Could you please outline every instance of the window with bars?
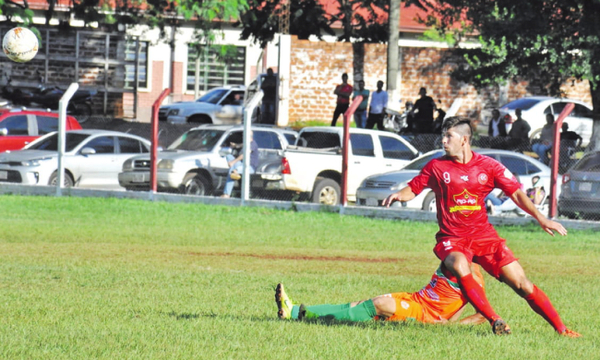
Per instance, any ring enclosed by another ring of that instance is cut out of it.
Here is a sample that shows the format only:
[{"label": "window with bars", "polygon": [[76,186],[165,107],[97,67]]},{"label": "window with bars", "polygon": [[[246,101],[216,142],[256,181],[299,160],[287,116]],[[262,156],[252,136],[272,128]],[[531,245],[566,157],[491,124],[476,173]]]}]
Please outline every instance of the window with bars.
[{"label": "window with bars", "polygon": [[227,85],[244,85],[245,81],[245,69],[246,47],[236,47],[237,51],[235,58],[227,62],[218,58],[216,50],[210,47],[203,48],[199,57],[196,56],[196,49],[193,47],[188,47],[187,91],[193,91],[197,88],[199,92],[204,92],[216,87]]},{"label": "window with bars", "polygon": [[[136,44],[136,39],[127,39],[125,51],[125,60],[133,62],[125,64],[125,88],[132,89],[135,85],[135,74]],[[148,62],[148,51],[149,41],[139,41],[138,74],[138,88],[148,88],[147,76]]]}]

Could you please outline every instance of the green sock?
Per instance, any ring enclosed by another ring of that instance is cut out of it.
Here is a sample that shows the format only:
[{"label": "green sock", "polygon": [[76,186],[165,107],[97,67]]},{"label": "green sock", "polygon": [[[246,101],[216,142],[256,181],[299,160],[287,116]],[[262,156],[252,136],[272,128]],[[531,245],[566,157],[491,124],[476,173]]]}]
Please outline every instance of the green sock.
[{"label": "green sock", "polygon": [[335,311],[317,313],[313,312],[313,307],[307,307],[307,310],[318,315],[321,318],[328,318],[340,321],[356,321],[356,322],[372,320],[376,314],[376,310],[372,300],[368,300],[358,305],[350,308],[350,304],[337,305],[319,305],[324,307],[319,310],[325,310],[326,306],[330,307],[330,309]]},{"label": "green sock", "polygon": [[332,305],[328,304],[316,305],[306,306],[306,309],[312,313],[317,315],[320,316],[328,315],[337,312],[341,311],[350,307],[350,303],[345,303],[347,304],[338,304]]}]

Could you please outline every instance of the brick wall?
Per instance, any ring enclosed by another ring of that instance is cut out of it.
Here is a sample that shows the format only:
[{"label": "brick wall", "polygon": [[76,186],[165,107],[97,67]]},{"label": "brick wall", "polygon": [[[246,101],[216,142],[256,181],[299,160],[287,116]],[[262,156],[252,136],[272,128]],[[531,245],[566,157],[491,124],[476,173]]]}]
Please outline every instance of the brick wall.
[{"label": "brick wall", "polygon": [[[349,74],[351,84],[362,77],[365,81],[365,87],[374,92],[378,80],[386,81],[387,45],[379,44],[366,44],[363,63],[358,59],[354,59],[352,44],[304,41],[293,37],[292,44],[289,115],[290,121],[319,119],[330,122],[335,106],[336,97],[333,93],[335,86],[341,82],[341,74],[345,72]],[[401,81],[398,85],[402,105],[406,101],[416,101],[420,87],[426,87],[429,93],[442,109],[448,109],[456,98],[464,99],[458,114],[478,120],[483,114],[487,116],[491,108],[499,106],[500,89],[495,86],[477,92],[474,87],[451,79],[449,72],[457,66],[459,59],[452,56],[448,50],[428,48],[411,48],[403,47],[399,50]],[[543,89],[524,82],[511,82],[505,89],[508,102],[524,96],[543,94]],[[591,105],[588,82],[574,82],[563,85],[563,91],[570,98],[583,100]],[[355,72],[355,68],[362,68],[364,73]]]}]

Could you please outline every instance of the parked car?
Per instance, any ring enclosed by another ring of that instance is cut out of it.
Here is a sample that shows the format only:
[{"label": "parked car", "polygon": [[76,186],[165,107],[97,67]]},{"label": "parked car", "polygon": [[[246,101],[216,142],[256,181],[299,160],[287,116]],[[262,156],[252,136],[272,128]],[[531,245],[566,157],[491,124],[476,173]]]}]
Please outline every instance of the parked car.
[{"label": "parked car", "polygon": [[[19,108],[12,109],[3,107],[0,111],[0,152],[11,150],[19,150],[41,136],[58,130],[58,113],[39,110],[30,110]],[[67,116],[66,121],[66,130],[82,129],[76,118],[71,116]]]},{"label": "parked car", "polygon": [[245,94],[245,87],[241,86],[226,86],[212,89],[204,95],[194,101],[179,102],[168,105],[161,106],[159,109],[159,120],[175,124],[195,123],[202,124],[238,124],[242,122],[243,112],[243,105]]},{"label": "parked car", "polygon": [[539,96],[521,98],[508,103],[499,109],[502,115],[510,115],[511,119],[511,123],[516,120],[515,109],[522,109],[522,118],[527,121],[531,128],[528,136],[533,139],[539,137],[541,130],[546,123],[545,118],[546,114],[553,114],[556,119],[568,103],[573,103],[575,106],[572,112],[564,121],[569,124],[569,130],[573,131],[579,134],[583,139],[582,145],[586,147],[591,138],[593,121],[592,116],[592,108],[583,102],[569,99]]},{"label": "parked car", "polygon": [[558,200],[558,210],[559,214],[572,218],[578,217],[589,218],[600,218],[600,151],[593,151],[586,154],[577,162],[563,175],[562,180],[561,193]]},{"label": "parked car", "polygon": [[[414,160],[400,170],[367,177],[357,190],[357,205],[364,206],[381,206],[383,200],[393,193],[398,191],[407,185],[409,181],[413,179],[429,161],[445,154],[444,150],[433,150]],[[499,161],[514,174],[519,176],[520,182],[528,186],[534,176],[540,176],[543,185],[548,192],[550,185],[551,171],[549,167],[535,159],[523,154],[504,150],[490,149],[476,149],[477,153],[489,156]],[[399,207],[425,210],[435,212],[436,208],[435,194],[429,189],[424,189],[419,195],[407,202],[394,202],[393,207]]]},{"label": "parked car", "polygon": [[[94,130],[73,130],[66,133],[63,163],[65,168],[64,187],[74,186],[79,187],[105,189],[122,189],[118,183],[118,175],[125,160],[136,154],[149,152],[151,142],[138,136],[114,131]],[[58,132],[53,132],[42,137],[31,143],[24,150],[0,153],[0,182],[30,185],[56,185],[58,176]]]},{"label": "parked car", "polygon": [[[288,197],[293,194],[322,205],[338,205],[342,200],[341,188],[342,174],[342,148],[344,133],[343,127],[304,127],[299,133],[297,143],[282,151],[281,157],[270,163],[264,162],[253,176],[252,187],[264,189],[264,193],[275,192]],[[347,177],[347,199],[354,202],[356,189],[365,177],[391,169],[400,169],[419,155],[418,150],[402,137],[396,134],[384,131],[354,128],[350,128],[348,143]]]},{"label": "parked car", "polygon": [[[177,192],[193,195],[211,195],[219,192],[223,189],[229,167],[225,158],[221,151],[232,143],[239,144],[243,142],[243,126],[209,125],[204,125],[191,129],[158,155],[157,174],[158,191]],[[296,131],[262,126],[252,126],[253,136],[259,147],[259,161],[272,161],[272,157],[279,158],[278,152],[287,147],[289,143],[288,139],[295,141]],[[122,171],[118,176],[120,185],[129,190],[150,190],[150,156],[146,154],[133,157],[123,163]]]}]

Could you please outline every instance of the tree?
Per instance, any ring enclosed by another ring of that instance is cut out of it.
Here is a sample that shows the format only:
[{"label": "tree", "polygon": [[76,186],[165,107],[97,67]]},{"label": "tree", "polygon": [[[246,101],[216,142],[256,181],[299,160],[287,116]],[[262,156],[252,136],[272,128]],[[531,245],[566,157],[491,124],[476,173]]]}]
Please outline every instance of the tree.
[{"label": "tree", "polygon": [[[336,10],[326,13],[319,0],[294,0],[290,2],[290,33],[301,39],[308,39],[311,35],[321,39],[325,35],[336,35],[331,26],[335,23],[341,24],[342,32],[338,37],[338,41],[353,41],[369,43],[386,42],[388,38],[387,27],[387,14],[389,6],[389,0],[337,0]],[[248,0],[249,11],[242,15],[239,25],[242,29],[242,39],[252,39],[264,46],[273,39],[279,28],[279,22],[281,5],[281,0]]]},{"label": "tree", "polygon": [[600,149],[600,55],[600,21],[596,18],[600,12],[600,0],[529,0],[524,2],[515,0],[438,0],[437,3],[426,3],[433,12],[426,21],[430,25],[435,25],[441,34],[453,33],[456,45],[469,34],[475,34],[481,47],[475,48],[462,48],[458,47],[454,50],[465,58],[467,65],[458,68],[452,75],[457,79],[471,83],[478,87],[502,83],[512,79],[521,78],[542,85],[548,95],[561,96],[561,86],[571,79],[585,80],[589,82],[594,112],[594,132],[588,149]]},{"label": "tree", "polygon": [[[119,24],[128,25],[146,25],[152,28],[160,29],[161,38],[167,39],[169,34],[165,33],[167,28],[177,28],[186,23],[192,22],[197,30],[195,42],[207,44],[214,41],[223,22],[230,22],[238,20],[241,12],[247,10],[247,0],[182,0],[178,1],[168,0],[122,0],[114,2],[109,2],[97,0],[71,0],[65,17],[84,21],[85,26],[95,23],[107,26]],[[0,0],[0,13],[6,17],[8,22],[31,24],[34,14],[26,0],[22,2],[7,0]],[[47,0],[48,6],[44,13],[47,25],[57,15],[55,8],[56,0]],[[61,10],[59,18],[65,18],[64,14]],[[63,27],[68,27],[68,23],[63,23]]]}]

